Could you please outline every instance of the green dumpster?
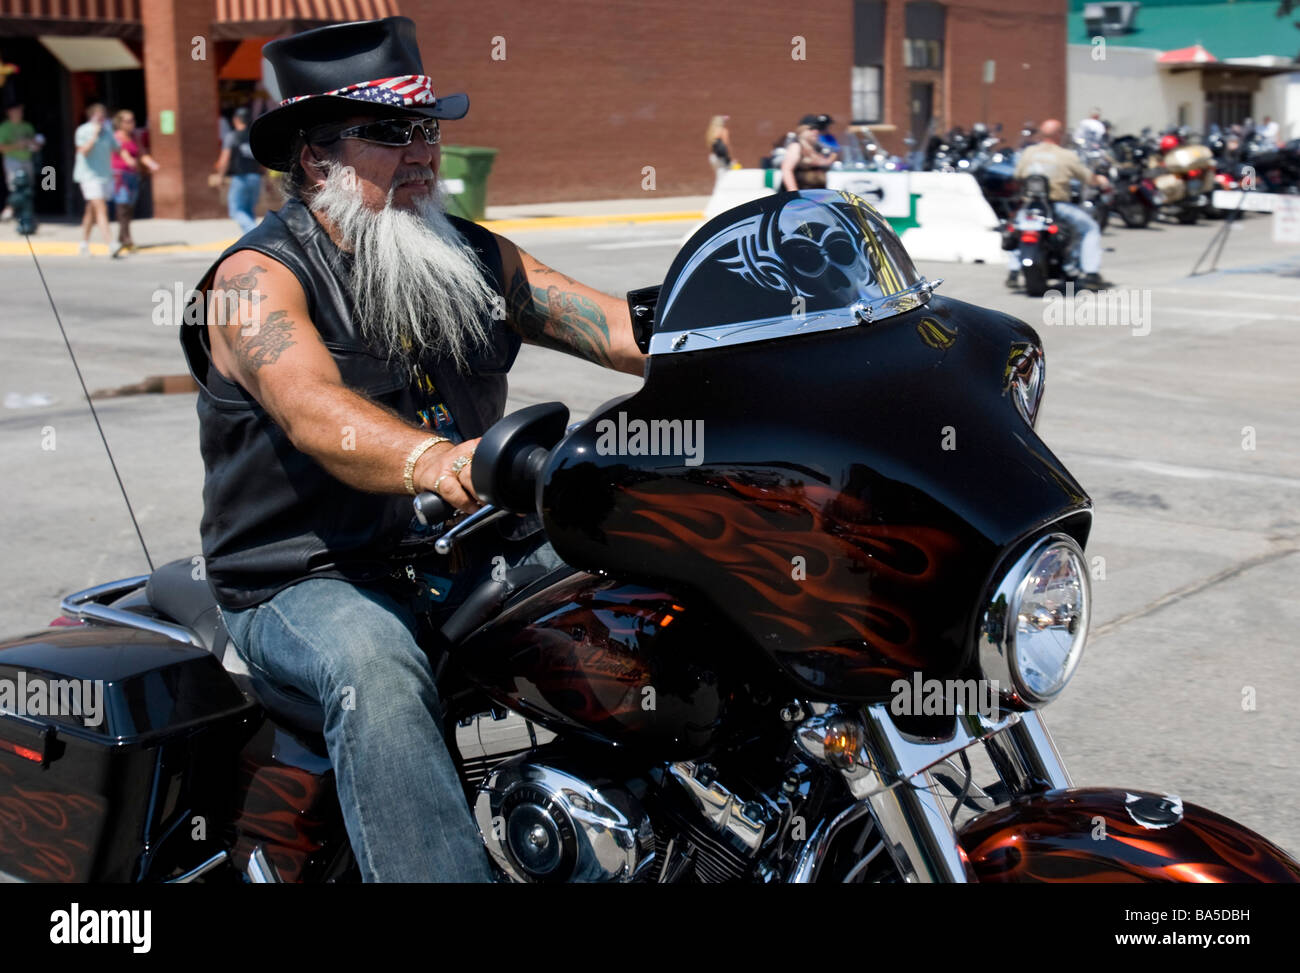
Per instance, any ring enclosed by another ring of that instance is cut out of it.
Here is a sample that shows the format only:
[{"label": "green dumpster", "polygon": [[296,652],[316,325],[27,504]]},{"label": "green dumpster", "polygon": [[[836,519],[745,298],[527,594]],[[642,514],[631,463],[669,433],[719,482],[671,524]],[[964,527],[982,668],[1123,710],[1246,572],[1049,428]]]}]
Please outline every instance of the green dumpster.
[{"label": "green dumpster", "polygon": [[493,148],[481,147],[444,145],[439,176],[445,185],[447,213],[476,221],[484,219],[486,207],[487,181],[497,150]]}]

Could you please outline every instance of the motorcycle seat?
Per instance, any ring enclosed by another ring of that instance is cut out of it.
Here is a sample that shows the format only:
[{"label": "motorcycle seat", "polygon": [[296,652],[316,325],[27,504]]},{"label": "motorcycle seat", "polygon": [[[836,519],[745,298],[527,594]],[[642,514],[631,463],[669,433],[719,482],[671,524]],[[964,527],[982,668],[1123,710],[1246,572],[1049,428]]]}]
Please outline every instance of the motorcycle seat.
[{"label": "motorcycle seat", "polygon": [[324,712],[318,703],[292,689],[277,687],[257,671],[248,667],[234,650],[207,580],[194,578],[194,561],[181,559],[163,565],[154,571],[146,585],[146,597],[151,607],[160,614],[192,631],[207,649],[222,662],[240,687],[257,701],[275,721],[309,734],[319,735],[323,728]]},{"label": "motorcycle seat", "polygon": [[193,632],[208,650],[219,658],[223,655],[228,637],[213,595],[206,581],[194,578],[195,565],[188,559],[180,559],[163,565],[156,569],[147,582],[145,592],[148,602],[156,611]]}]

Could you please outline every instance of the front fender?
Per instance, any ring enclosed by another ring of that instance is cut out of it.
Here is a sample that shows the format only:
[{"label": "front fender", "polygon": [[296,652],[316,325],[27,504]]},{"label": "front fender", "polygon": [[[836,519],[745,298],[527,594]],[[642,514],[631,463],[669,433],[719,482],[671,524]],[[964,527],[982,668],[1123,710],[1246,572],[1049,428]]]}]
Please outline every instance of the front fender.
[{"label": "front fender", "polygon": [[1089,788],[1056,790],[1018,800],[972,819],[958,831],[959,842],[980,883],[1120,882],[1300,883],[1300,863],[1268,840],[1224,816],[1173,797],[1138,791]]}]

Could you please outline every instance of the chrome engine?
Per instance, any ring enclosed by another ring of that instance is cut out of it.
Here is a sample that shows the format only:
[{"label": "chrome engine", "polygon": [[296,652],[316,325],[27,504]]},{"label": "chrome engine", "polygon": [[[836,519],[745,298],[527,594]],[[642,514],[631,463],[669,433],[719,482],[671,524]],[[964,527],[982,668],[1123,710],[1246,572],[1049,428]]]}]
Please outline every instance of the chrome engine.
[{"label": "chrome engine", "polygon": [[516,882],[629,882],[643,879],[655,860],[655,833],[639,800],[620,784],[597,778],[591,782],[573,768],[557,766],[540,755],[513,758],[493,769],[479,787],[474,813],[481,835],[494,862]]},{"label": "chrome engine", "polygon": [[720,883],[747,879],[767,882],[777,880],[791,868],[792,848],[804,838],[795,815],[815,811],[808,803],[813,774],[805,764],[795,763],[782,780],[759,783],[734,766],[724,773],[711,763],[686,761],[615,771],[606,760],[572,751],[553,734],[512,712],[486,713],[462,721],[456,732],[463,780],[473,800],[475,819],[486,848],[501,872],[514,882],[583,882]]},{"label": "chrome engine", "polygon": [[616,780],[595,769],[590,760],[570,756],[553,746],[511,755],[495,763],[478,785],[473,812],[483,841],[495,864],[515,882],[729,882],[752,873],[760,853],[785,823],[780,808],[766,796],[746,803],[715,778],[716,770],[708,764],[674,763],[645,775]]}]

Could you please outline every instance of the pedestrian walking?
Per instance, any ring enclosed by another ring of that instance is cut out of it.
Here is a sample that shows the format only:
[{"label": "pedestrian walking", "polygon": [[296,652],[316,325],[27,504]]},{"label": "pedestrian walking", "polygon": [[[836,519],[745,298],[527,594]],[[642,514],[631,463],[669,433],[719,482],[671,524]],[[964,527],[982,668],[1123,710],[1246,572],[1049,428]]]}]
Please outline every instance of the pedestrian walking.
[{"label": "pedestrian walking", "polygon": [[217,173],[225,175],[229,180],[227,199],[229,216],[239,224],[241,232],[246,233],[255,227],[258,221],[254,211],[261,194],[262,168],[253,156],[249,147],[249,125],[251,113],[247,107],[241,107],[232,114],[232,129],[224,139],[222,151],[214,167]]},{"label": "pedestrian walking", "polygon": [[76,129],[74,139],[76,151],[73,178],[78,185],[86,204],[82,222],[82,240],[79,253],[88,254],[92,223],[100,227],[106,246],[113,251],[108,218],[107,201],[113,177],[112,158],[118,144],[107,125],[107,110],[103,104],[95,103],[86,109],[87,121]]},{"label": "pedestrian walking", "polygon": [[[43,138],[36,133],[34,126],[23,119],[24,107],[21,102],[16,102],[7,107],[5,120],[0,123],[0,152],[4,159],[4,172],[7,190],[13,194],[19,172],[27,173],[27,186],[35,188],[34,154],[43,145]],[[14,215],[12,207],[8,202],[0,216],[0,220],[10,219]]]},{"label": "pedestrian walking", "polygon": [[732,154],[727,126],[730,117],[726,115],[714,115],[706,132],[706,143],[709,149],[709,160],[716,172],[720,173],[732,166]]},{"label": "pedestrian walking", "polygon": [[132,111],[123,109],[115,114],[113,120],[114,137],[116,145],[112,158],[113,184],[113,200],[119,225],[119,235],[118,242],[112,251],[112,256],[118,256],[123,250],[134,248],[130,225],[139,195],[142,168],[147,168],[151,172],[159,171],[160,166],[140,145],[136,131],[135,117]]}]

